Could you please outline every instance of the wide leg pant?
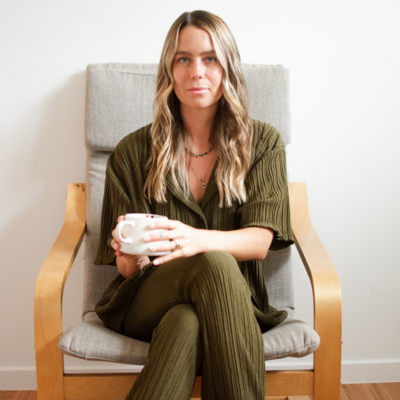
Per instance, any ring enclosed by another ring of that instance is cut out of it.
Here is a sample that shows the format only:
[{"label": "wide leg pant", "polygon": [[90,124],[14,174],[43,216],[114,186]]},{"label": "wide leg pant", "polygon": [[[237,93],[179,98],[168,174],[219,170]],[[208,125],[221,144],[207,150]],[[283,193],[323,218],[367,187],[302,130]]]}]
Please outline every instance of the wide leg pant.
[{"label": "wide leg pant", "polygon": [[250,289],[243,277],[234,258],[228,253],[215,251],[188,258],[177,259],[157,267],[141,285],[134,298],[123,323],[123,334],[137,339],[151,342],[148,359],[143,369],[127,397],[127,400],[189,400],[195,383],[196,375],[202,374],[202,400],[261,400],[265,398],[265,376],[262,335],[252,308]]}]

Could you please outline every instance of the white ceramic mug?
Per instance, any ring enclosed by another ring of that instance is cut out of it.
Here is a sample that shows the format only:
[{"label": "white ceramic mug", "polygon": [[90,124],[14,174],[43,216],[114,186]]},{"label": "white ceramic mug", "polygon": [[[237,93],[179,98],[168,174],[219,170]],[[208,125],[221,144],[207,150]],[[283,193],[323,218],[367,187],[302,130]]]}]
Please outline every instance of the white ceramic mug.
[{"label": "white ceramic mug", "polygon": [[170,240],[153,242],[145,242],[143,237],[156,233],[167,231],[166,229],[160,229],[150,230],[148,226],[150,223],[166,219],[168,217],[152,214],[134,213],[125,215],[125,220],[118,223],[116,229],[116,235],[117,239],[120,243],[120,251],[123,253],[135,255],[151,255],[155,256],[164,255],[169,253],[172,251],[153,252],[148,249],[156,244],[159,245],[168,244]]}]

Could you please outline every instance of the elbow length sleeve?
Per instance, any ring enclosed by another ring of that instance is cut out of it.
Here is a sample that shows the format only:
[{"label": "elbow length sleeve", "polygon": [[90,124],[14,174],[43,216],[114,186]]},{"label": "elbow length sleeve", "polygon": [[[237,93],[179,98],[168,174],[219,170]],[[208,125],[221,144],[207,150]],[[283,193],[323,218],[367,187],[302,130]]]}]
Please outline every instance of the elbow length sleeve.
[{"label": "elbow length sleeve", "polygon": [[274,232],[274,237],[270,249],[273,250],[280,250],[294,243],[291,227],[290,218],[290,209],[286,169],[286,156],[284,146],[279,136],[278,144],[272,149],[264,152],[254,164],[246,178],[247,202],[240,207],[238,211],[241,217],[240,222],[241,228],[252,227],[263,227],[272,229]]}]

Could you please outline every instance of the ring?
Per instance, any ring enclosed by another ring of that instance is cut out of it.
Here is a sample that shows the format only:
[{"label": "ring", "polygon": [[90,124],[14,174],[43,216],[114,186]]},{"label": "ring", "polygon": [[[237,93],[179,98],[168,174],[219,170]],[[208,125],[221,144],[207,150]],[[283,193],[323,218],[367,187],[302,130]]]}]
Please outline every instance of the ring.
[{"label": "ring", "polygon": [[174,251],[180,248],[181,247],[179,243],[175,240],[170,240],[174,242],[176,246],[173,250]]}]

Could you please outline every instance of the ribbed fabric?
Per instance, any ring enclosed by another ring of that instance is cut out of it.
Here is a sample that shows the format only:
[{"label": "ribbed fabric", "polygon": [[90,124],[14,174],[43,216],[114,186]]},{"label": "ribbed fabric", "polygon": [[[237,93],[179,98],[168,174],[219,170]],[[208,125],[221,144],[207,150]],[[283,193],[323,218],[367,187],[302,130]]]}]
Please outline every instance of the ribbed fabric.
[{"label": "ribbed fabric", "polygon": [[[288,314],[284,311],[277,311],[269,305],[262,265],[261,261],[236,262],[232,256],[223,252],[210,252],[192,257],[175,260],[157,267],[150,263],[128,279],[118,276],[110,285],[96,306],[96,311],[106,326],[115,331],[139,340],[151,342],[149,357],[143,370],[127,398],[131,400],[156,399],[188,400],[192,391],[196,373],[202,373],[202,397],[208,400],[227,399],[263,399],[265,383],[263,345],[261,333],[283,321]],[[160,214],[200,229],[213,229],[225,231],[253,226],[273,228],[275,235],[270,249],[281,249],[293,243],[291,232],[284,146],[277,130],[265,123],[254,121],[254,144],[252,166],[246,178],[247,202],[241,205],[235,202],[232,207],[219,208],[219,198],[214,173],[212,173],[202,203],[198,205],[192,196],[185,198],[181,190],[173,186],[170,176],[167,176],[168,202],[163,204],[154,202],[150,205],[143,193],[145,175],[144,168],[150,149],[149,125],[125,137],[110,156],[107,165],[99,248],[95,264],[115,264],[114,252],[109,245],[117,217],[132,212]]]},{"label": "ribbed fabric", "polygon": [[[148,359],[143,370],[127,398],[131,400],[189,400],[197,373],[202,375],[202,398],[209,400],[232,399],[245,399],[260,400],[265,398],[265,373],[262,335],[252,309],[251,292],[234,258],[228,253],[215,251],[191,257],[174,260],[155,269],[142,283],[137,290],[137,277],[140,271],[122,283],[125,292],[132,290],[136,292],[128,306],[122,327],[122,333],[139,340],[151,342]],[[106,323],[120,318],[109,312],[109,305],[99,306],[95,309]],[[115,301],[126,301],[126,295],[119,292]]]},{"label": "ribbed fabric", "polygon": [[[115,227],[117,216],[132,212],[152,213],[166,216],[171,219],[175,219],[196,228],[226,231],[253,226],[273,228],[274,237],[270,250],[277,250],[285,248],[294,242],[291,231],[284,145],[277,130],[268,124],[254,120],[254,142],[252,165],[245,182],[248,196],[247,202],[242,205],[236,202],[230,207],[219,208],[219,197],[214,175],[212,172],[202,203],[198,205],[192,196],[185,198],[181,190],[174,187],[169,176],[167,176],[167,186],[170,196],[167,203],[148,202],[143,193],[145,175],[144,166],[148,158],[150,145],[149,125],[125,137],[118,145],[109,158],[106,170],[106,178],[102,212],[102,220],[98,254],[94,264],[115,264],[114,250],[109,246],[111,239],[111,231]],[[278,311],[269,306],[267,293],[261,261],[249,261],[239,263],[239,267],[249,286],[252,295],[253,311],[263,333],[285,319],[288,314],[284,311]],[[120,290],[116,287],[112,290]]]}]

